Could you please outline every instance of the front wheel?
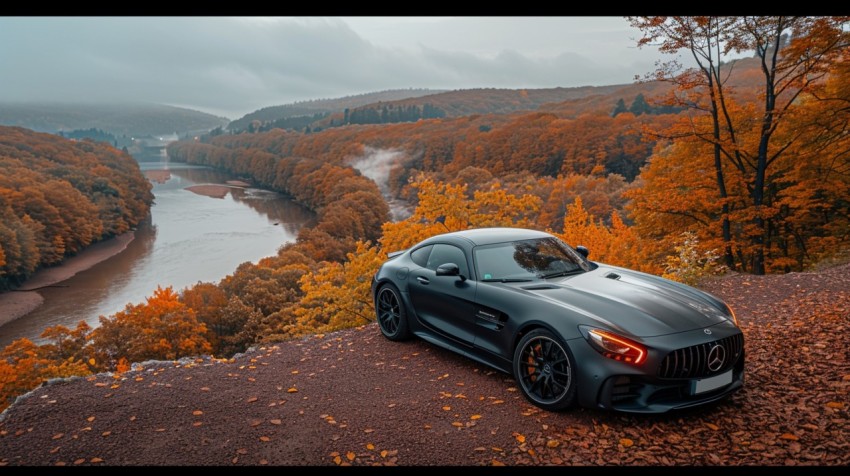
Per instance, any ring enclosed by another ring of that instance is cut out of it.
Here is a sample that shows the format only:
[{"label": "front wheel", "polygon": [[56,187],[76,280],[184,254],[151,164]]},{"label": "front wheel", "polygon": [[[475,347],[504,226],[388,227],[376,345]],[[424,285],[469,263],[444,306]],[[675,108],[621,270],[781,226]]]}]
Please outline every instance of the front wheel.
[{"label": "front wheel", "polygon": [[394,341],[399,341],[408,339],[410,335],[406,311],[397,287],[390,283],[382,286],[377,292],[375,302],[376,316],[382,334],[387,338]]},{"label": "front wheel", "polygon": [[536,329],[523,336],[514,352],[513,367],[515,377],[525,397],[537,406],[550,411],[559,411],[574,405],[577,394],[575,372],[575,362],[568,349],[554,334],[544,329]]}]

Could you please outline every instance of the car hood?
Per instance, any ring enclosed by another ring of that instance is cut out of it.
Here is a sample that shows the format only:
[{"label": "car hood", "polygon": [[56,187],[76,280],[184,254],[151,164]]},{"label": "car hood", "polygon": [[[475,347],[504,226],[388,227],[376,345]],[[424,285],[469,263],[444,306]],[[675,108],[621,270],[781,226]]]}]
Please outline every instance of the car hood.
[{"label": "car hood", "polygon": [[725,313],[725,305],[711,295],[691,287],[647,274],[601,264],[597,269],[578,275],[552,279],[521,287],[525,291],[589,317],[587,324],[597,324],[640,337],[650,337],[694,330],[730,321],[730,317]]}]

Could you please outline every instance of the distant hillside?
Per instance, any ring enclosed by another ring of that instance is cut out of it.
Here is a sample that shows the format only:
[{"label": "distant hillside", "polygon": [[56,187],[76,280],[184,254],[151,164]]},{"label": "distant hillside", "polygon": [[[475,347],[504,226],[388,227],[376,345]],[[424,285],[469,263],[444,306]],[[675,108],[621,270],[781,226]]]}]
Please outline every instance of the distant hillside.
[{"label": "distant hillside", "polygon": [[136,103],[118,104],[63,103],[0,103],[0,125],[18,126],[41,132],[55,133],[61,131],[70,131],[82,129],[98,129],[119,136],[150,136],[197,131],[207,131],[227,124],[227,119],[198,111],[165,105]]},{"label": "distant hillside", "polygon": [[[623,99],[627,105],[632,102],[638,94],[643,94],[651,103],[655,98],[663,96],[670,92],[672,87],[670,83],[657,81],[634,83],[598,88],[583,97],[577,97],[564,101],[554,101],[540,106],[539,110],[551,112],[563,117],[575,118],[584,113],[595,111],[611,112],[619,99]],[[757,101],[762,78],[758,58],[743,58],[728,62],[723,66],[724,70],[729,69],[731,73],[725,85],[726,93],[734,97],[736,101],[743,102]]]},{"label": "distant hillside", "polygon": [[377,110],[384,108],[404,108],[414,106],[422,108],[427,104],[442,111],[446,117],[457,117],[475,114],[501,114],[519,111],[530,111],[538,109],[542,104],[575,100],[596,95],[606,95],[623,87],[625,85],[615,85],[611,86],[589,86],[565,88],[533,89],[503,89],[489,88],[458,90],[429,95],[427,98],[409,98],[393,101],[385,101],[379,104],[372,103],[352,110],[350,115],[370,109]]},{"label": "distant hillside", "polygon": [[312,116],[318,113],[332,113],[337,112],[341,113],[345,110],[380,102],[387,102],[438,94],[445,91],[430,89],[396,89],[330,99],[322,99],[298,102],[290,104],[266,107],[248,114],[239,119],[233,121],[228,125],[228,129],[234,132],[246,130],[253,120],[263,123],[301,116]]}]

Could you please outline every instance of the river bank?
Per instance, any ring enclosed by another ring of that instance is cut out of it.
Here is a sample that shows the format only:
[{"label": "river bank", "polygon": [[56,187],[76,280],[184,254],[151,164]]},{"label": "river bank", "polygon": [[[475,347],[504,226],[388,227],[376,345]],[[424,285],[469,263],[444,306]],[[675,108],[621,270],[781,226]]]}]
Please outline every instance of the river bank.
[{"label": "river bank", "polygon": [[40,270],[24,283],[18,290],[0,293],[0,327],[33,311],[43,303],[43,299],[36,289],[58,284],[87,269],[125,250],[128,245],[135,237],[135,233],[131,231],[107,240],[94,244],[57,266]]}]

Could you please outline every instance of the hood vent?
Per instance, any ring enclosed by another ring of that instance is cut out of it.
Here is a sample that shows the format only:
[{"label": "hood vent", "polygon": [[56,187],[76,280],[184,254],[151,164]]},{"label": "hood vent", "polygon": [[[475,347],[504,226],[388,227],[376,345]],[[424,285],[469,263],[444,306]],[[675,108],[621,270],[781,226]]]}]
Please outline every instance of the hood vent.
[{"label": "hood vent", "polygon": [[605,277],[609,279],[618,280],[619,280],[621,276],[618,274],[611,272],[605,275]]},{"label": "hood vent", "polygon": [[539,285],[534,285],[522,286],[521,288],[525,290],[534,291],[541,290],[545,290],[560,289],[558,288],[560,287],[549,284],[537,284]]}]

